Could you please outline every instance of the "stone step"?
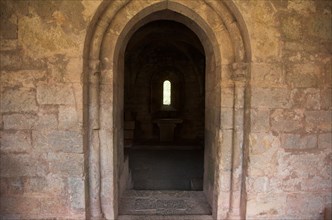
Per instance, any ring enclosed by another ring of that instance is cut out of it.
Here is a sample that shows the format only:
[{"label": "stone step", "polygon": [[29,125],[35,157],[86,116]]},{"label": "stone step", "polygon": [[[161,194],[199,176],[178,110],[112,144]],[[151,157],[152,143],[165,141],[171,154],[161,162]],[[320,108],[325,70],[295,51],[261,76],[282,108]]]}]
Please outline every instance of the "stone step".
[{"label": "stone step", "polygon": [[118,218],[118,220],[213,220],[212,215],[119,215]]}]

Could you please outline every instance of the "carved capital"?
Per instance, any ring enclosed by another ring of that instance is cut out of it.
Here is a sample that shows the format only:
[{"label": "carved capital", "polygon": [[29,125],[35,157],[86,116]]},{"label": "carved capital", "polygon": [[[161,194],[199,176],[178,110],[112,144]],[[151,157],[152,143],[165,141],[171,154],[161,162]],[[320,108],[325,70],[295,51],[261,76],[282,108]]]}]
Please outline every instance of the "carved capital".
[{"label": "carved capital", "polygon": [[100,60],[98,59],[90,59],[89,62],[89,67],[90,73],[99,72],[100,72],[100,68],[101,70],[100,65],[101,67],[100,63]]},{"label": "carved capital", "polygon": [[233,63],[232,66],[233,73],[232,74],[232,79],[235,81],[246,81],[248,76],[249,66],[249,64],[248,63],[240,62],[235,62],[237,63]]}]

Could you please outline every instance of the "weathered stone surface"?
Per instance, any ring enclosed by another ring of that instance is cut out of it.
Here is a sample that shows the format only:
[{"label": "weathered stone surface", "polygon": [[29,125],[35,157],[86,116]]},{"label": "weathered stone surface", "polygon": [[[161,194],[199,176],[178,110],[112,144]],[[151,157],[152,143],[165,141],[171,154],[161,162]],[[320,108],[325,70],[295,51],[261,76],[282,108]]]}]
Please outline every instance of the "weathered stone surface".
[{"label": "weathered stone surface", "polygon": [[320,109],[321,102],[320,97],[320,91],[319,89],[315,89],[311,88],[309,89],[295,89],[291,91],[291,104],[292,108],[299,108],[312,109],[316,109],[316,110]]},{"label": "weathered stone surface", "polygon": [[[199,12],[205,30],[211,30],[218,40],[225,39],[217,43],[210,42],[211,37],[199,36],[204,46],[208,70],[218,70],[221,62],[220,74],[207,78],[205,91],[206,115],[205,134],[206,146],[220,145],[216,153],[213,148],[207,149],[207,153],[216,157],[207,157],[206,183],[218,196],[217,211],[224,220],[229,207],[232,160],[232,109],[234,105],[234,92],[230,62],[234,62],[233,50],[249,62],[250,76],[246,92],[248,108],[251,117],[247,119],[249,145],[244,155],[246,166],[247,219],[319,219],[324,207],[332,201],[331,192],[331,138],[331,86],[331,38],[331,1],[276,0],[254,1],[233,0],[234,5],[226,1],[225,5],[236,12],[229,17],[223,7],[213,7],[224,1],[200,1],[175,0],[168,2],[169,6],[184,13],[181,3],[191,12]],[[90,155],[83,155],[83,135],[81,131],[83,123],[83,102],[88,100],[87,92],[82,89],[83,71],[89,75],[85,57],[89,56],[88,45],[97,46],[88,39],[93,34],[94,26],[87,28],[102,1],[22,1],[0,0],[0,75],[1,110],[0,121],[1,134],[0,177],[0,219],[85,219],[85,188],[83,178],[84,158]],[[100,116],[107,119],[99,122],[103,130],[99,130],[103,158],[112,157],[101,165],[107,168],[107,179],[102,187],[108,197],[101,198],[110,203],[103,206],[105,216],[111,219],[113,206],[117,205],[113,198],[113,160],[122,162],[122,149],[113,148],[113,141],[118,144],[117,133],[121,134],[121,117],[113,119],[119,108],[113,102],[121,82],[112,66],[119,58],[111,48],[119,41],[113,40],[107,48],[100,48],[111,56],[102,61],[101,106]],[[109,27],[111,39],[117,39],[123,25],[142,9],[153,4],[159,0],[131,1],[118,14]],[[211,59],[210,43],[214,51],[221,52],[221,57],[216,56]],[[145,120],[141,126],[152,132],[152,125]],[[123,1],[112,1],[111,9],[115,10]],[[158,213],[169,214],[169,210],[161,205]],[[244,42],[250,54],[240,54]],[[238,38],[237,25],[241,26],[242,39]],[[147,118],[149,107],[142,105],[146,112],[143,117]],[[226,16],[224,23],[216,20],[220,17]],[[196,114],[195,108],[191,108],[188,114]],[[177,202],[165,205],[177,207]],[[220,101],[222,109],[215,105]],[[213,181],[220,177],[218,185]],[[219,16],[211,13],[218,10]],[[202,34],[198,27],[195,33]],[[196,97],[196,93],[191,93],[190,97]],[[143,87],[150,88],[147,82]],[[181,199],[186,195],[178,194]],[[217,156],[221,164],[217,164]]]},{"label": "weathered stone surface", "polygon": [[32,148],[31,143],[31,137],[30,132],[19,131],[15,132],[11,131],[2,131],[1,134],[1,145],[0,150],[1,152],[10,153],[26,153],[30,152]]},{"label": "weathered stone surface", "polygon": [[324,134],[319,134],[318,137],[318,148],[325,149],[323,148],[327,148],[330,149],[332,146],[332,134],[330,133],[326,133]]},{"label": "weathered stone surface", "polygon": [[321,195],[312,193],[308,194],[298,193],[294,194],[290,194],[287,196],[286,203],[286,214],[291,217],[300,219],[303,218],[308,218],[310,219],[319,218],[319,214],[324,207],[324,201]]},{"label": "weathered stone surface", "polygon": [[295,14],[291,14],[288,16],[281,16],[281,31],[284,37],[288,40],[300,40],[303,36],[303,30],[304,30],[303,26],[303,22],[300,15]]},{"label": "weathered stone surface", "polygon": [[233,127],[233,109],[231,108],[222,108],[221,111],[221,117],[220,115],[221,119],[220,119],[221,121],[221,128],[224,129],[232,129]]},{"label": "weathered stone surface", "polygon": [[310,135],[292,134],[286,134],[282,135],[282,147],[286,149],[300,150],[311,149],[317,148],[317,135],[313,134],[314,135]]},{"label": "weathered stone surface", "polygon": [[331,131],[332,123],[332,116],[331,111],[307,111],[303,114],[305,115],[305,130],[308,132],[327,131]]},{"label": "weathered stone surface", "polygon": [[20,177],[16,177],[10,178],[1,177],[0,180],[0,192],[2,196],[7,195],[18,194],[22,194],[24,190],[24,178]]},{"label": "weathered stone surface", "polygon": [[[279,153],[278,151],[280,147],[280,141],[278,137],[270,133],[258,133],[256,134],[254,133],[250,135],[249,139],[250,143],[249,149],[250,153],[250,165],[248,169],[249,176],[253,177],[262,176],[269,176],[277,171],[278,157]],[[261,165],[264,164],[264,166]]]},{"label": "weathered stone surface", "polygon": [[59,124],[58,128],[61,129],[80,129],[78,118],[78,114],[77,110],[75,106],[60,106],[59,109]]},{"label": "weathered stone surface", "polygon": [[26,113],[24,114],[7,114],[3,116],[4,128],[5,129],[32,129],[38,119],[38,116],[35,114]]},{"label": "weathered stone surface", "polygon": [[57,174],[63,176],[79,177],[83,176],[84,163],[84,159],[83,154],[62,153],[48,153],[47,155],[47,159],[49,163],[49,172],[53,174]]},{"label": "weathered stone surface", "polygon": [[0,166],[0,176],[3,177],[7,177],[30,176],[43,176],[47,174],[48,170],[48,165],[44,163],[44,157],[41,155],[33,155],[27,154],[23,155],[9,154],[7,155],[1,155]]},{"label": "weathered stone surface", "polygon": [[251,114],[251,130],[254,132],[268,132],[270,129],[270,111],[267,109],[252,109]]},{"label": "weathered stone surface", "polygon": [[2,71],[1,74],[1,81],[5,87],[18,87],[35,88],[38,81],[41,81],[46,79],[46,72],[42,70],[23,70],[19,71]]},{"label": "weathered stone surface", "polygon": [[17,48],[17,40],[15,39],[10,39],[6,40],[4,39],[0,41],[0,51],[5,51],[16,50]]},{"label": "weathered stone surface", "polygon": [[283,88],[253,88],[252,91],[252,105],[253,107],[257,107],[276,108],[284,108],[289,106],[289,101],[290,93],[287,89]]},{"label": "weathered stone surface", "polygon": [[1,112],[34,112],[38,110],[38,107],[36,101],[36,94],[35,90],[31,89],[27,89],[23,88],[17,89],[11,88],[13,89],[8,89],[3,92],[1,102]]},{"label": "weathered stone surface", "polygon": [[56,115],[54,114],[46,114],[40,113],[38,114],[24,113],[22,114],[8,114],[4,115],[3,119],[4,123],[4,128],[7,129],[34,129],[38,130],[49,129],[56,129],[58,124]]},{"label": "weathered stone surface", "polygon": [[38,197],[28,196],[19,196],[21,197],[13,196],[1,196],[0,199],[1,206],[0,207],[0,213],[3,214],[23,214],[27,215],[36,214],[40,213],[40,205],[41,207],[40,201]]},{"label": "weathered stone surface", "polygon": [[251,67],[251,71],[253,83],[255,84],[262,85],[267,87],[274,86],[279,86],[284,84],[285,82],[285,76],[283,71],[283,67],[281,63],[273,64],[258,63],[254,63]]},{"label": "weathered stone surface", "polygon": [[82,78],[82,73],[81,69],[83,65],[83,60],[80,58],[71,58],[68,62],[67,66],[66,67],[66,72],[65,70],[66,76],[65,74],[64,81],[67,82],[73,82],[80,83]]},{"label": "weathered stone surface", "polygon": [[37,100],[39,104],[75,104],[75,100],[73,92],[73,90],[70,84],[49,84],[41,83],[43,84],[38,84],[37,89]]},{"label": "weathered stone surface", "polygon": [[303,130],[304,126],[304,111],[300,109],[289,110],[287,109],[277,109],[271,112],[271,122],[272,130],[278,132],[293,132]]},{"label": "weathered stone surface", "polygon": [[278,160],[278,175],[281,180],[282,178],[282,187],[281,187],[284,192],[321,192],[325,192],[329,191],[331,179],[330,171],[332,167],[330,160],[330,155],[320,151],[316,153],[311,153],[291,154],[292,153],[281,154]]},{"label": "weathered stone surface", "polygon": [[271,148],[276,148],[280,146],[280,142],[279,138],[270,133],[251,133],[249,137],[250,145],[250,149],[253,155],[254,154],[261,154],[267,151]]},{"label": "weathered stone surface", "polygon": [[285,213],[286,205],[286,197],[285,195],[281,193],[277,194],[273,193],[275,194],[259,194],[257,195],[253,198],[249,197],[248,199],[247,208],[247,218],[249,219],[253,219],[260,218],[260,216],[264,216],[264,218],[275,219],[277,219]]},{"label": "weathered stone surface", "polygon": [[35,124],[34,127],[35,130],[43,130],[47,129],[49,130],[53,129],[57,129],[58,125],[57,115],[51,112],[51,114],[45,113],[41,111],[38,115],[38,119]]},{"label": "weathered stone surface", "polygon": [[79,153],[83,153],[83,145],[82,147],[83,139],[81,133],[77,131],[34,131],[32,132],[33,144],[35,151],[56,152]]},{"label": "weathered stone surface", "polygon": [[68,180],[69,191],[70,197],[70,202],[72,209],[84,209],[85,207],[85,199],[84,180],[81,178],[73,177],[69,177]]},{"label": "weathered stone surface", "polygon": [[232,88],[222,88],[221,91],[221,107],[225,107],[228,108],[233,107],[234,100],[233,96],[234,98],[234,89]]},{"label": "weathered stone surface", "polygon": [[323,89],[325,90],[321,90],[321,109],[324,110],[332,109],[332,89]]},{"label": "weathered stone surface", "polygon": [[286,80],[288,84],[294,87],[303,88],[313,87],[313,88],[317,87],[319,81],[318,80],[319,77],[321,72],[321,66],[317,64],[294,64],[290,66],[287,66],[286,71]]}]

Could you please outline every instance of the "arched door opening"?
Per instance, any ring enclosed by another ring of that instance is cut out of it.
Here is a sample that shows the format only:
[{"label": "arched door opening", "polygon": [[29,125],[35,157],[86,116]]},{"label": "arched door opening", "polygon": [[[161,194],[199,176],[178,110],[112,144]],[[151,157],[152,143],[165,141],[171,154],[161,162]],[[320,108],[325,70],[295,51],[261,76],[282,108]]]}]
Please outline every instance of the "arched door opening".
[{"label": "arched door opening", "polygon": [[[86,195],[88,208],[87,219],[126,219],[122,214],[122,199],[129,198],[127,205],[134,207],[141,206],[148,211],[151,203],[153,207],[177,207],[183,212],[183,202],[176,200],[161,202],[159,190],[134,190],[139,200],[130,200],[130,195],[126,194],[128,188],[133,188],[134,179],[130,172],[129,162],[130,152],[136,146],[143,148],[163,148],[197,146],[199,151],[204,147],[203,191],[188,191],[201,193],[204,202],[198,201],[199,206],[209,203],[213,215],[204,215],[211,219],[242,219],[245,214],[245,172],[248,137],[248,124],[249,112],[244,110],[248,104],[245,100],[247,92],[247,79],[249,75],[250,50],[248,34],[241,16],[232,1],[198,1],[164,0],[140,1],[131,0],[125,1],[109,1],[105,0],[97,11],[86,39],[84,65],[84,97],[85,104],[84,119],[86,132],[85,141],[86,170],[88,177]],[[203,114],[201,122],[191,127],[185,124],[189,121],[186,114],[187,101],[203,99],[201,108],[193,108],[188,114]],[[176,33],[167,33],[173,41],[166,42],[167,36],[157,27],[163,23],[171,23],[183,30]],[[135,112],[134,106],[141,100],[129,97],[131,93],[144,99],[145,104],[138,108],[145,111]],[[158,36],[152,37],[145,31],[140,35],[142,39],[132,37],[146,27],[152,32],[159,32]],[[170,194],[179,198],[187,198],[191,197],[182,190]],[[130,90],[134,84],[143,83],[144,90],[140,91]],[[165,208],[166,219],[175,219],[168,214],[193,214],[195,213],[168,213],[169,209]],[[158,61],[159,68],[147,68],[154,60]],[[193,73],[190,77],[196,76],[194,82],[187,83],[189,72]],[[201,82],[197,90],[187,90],[190,86],[196,87],[197,82]],[[194,64],[188,69],[181,61]],[[196,91],[187,99],[187,91]],[[162,50],[153,52],[151,45]],[[200,93],[204,94],[197,99],[191,98]],[[182,64],[171,65],[174,59]],[[198,60],[205,60],[205,68]],[[138,42],[147,45],[143,49]],[[164,121],[173,126],[165,126]],[[149,80],[142,80],[144,75]],[[127,155],[126,148],[131,149]],[[155,202],[150,203],[151,196]],[[163,38],[162,44],[157,42]],[[141,189],[150,188],[145,186]]]},{"label": "arched door opening", "polygon": [[[198,37],[186,26],[178,22],[167,20],[157,20],[146,24],[137,30],[130,39],[126,47],[124,61],[124,158],[129,158],[129,167],[127,189],[134,190],[166,190],[203,191],[204,153],[205,72],[205,54],[204,49]],[[190,210],[185,210],[188,202],[179,198],[177,202],[183,202],[182,212],[189,214]],[[204,210],[200,213],[195,210],[191,210],[199,214],[211,214],[207,201]],[[120,209],[120,214],[130,214],[131,211]],[[161,209],[161,214],[166,211],[173,212],[177,209]],[[175,198],[168,195],[169,199],[165,199],[164,203]],[[151,203],[151,207],[158,205]],[[125,203],[120,207],[126,207]]]}]

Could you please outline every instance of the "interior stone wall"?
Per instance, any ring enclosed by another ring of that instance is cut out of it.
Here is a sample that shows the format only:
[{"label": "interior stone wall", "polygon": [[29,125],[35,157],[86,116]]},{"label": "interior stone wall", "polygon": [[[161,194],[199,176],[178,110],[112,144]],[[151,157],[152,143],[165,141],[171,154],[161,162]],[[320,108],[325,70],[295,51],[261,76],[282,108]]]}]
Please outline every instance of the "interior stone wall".
[{"label": "interior stone wall", "polygon": [[0,218],[6,219],[33,218],[66,218],[81,219],[85,217],[85,181],[83,145],[83,100],[82,85],[83,49],[88,26],[95,12],[101,1],[9,1],[0,1],[0,39],[1,109],[0,188]]},{"label": "interior stone wall", "polygon": [[[1,107],[0,121],[1,131],[0,166],[0,217],[16,219],[23,218],[66,218],[83,219],[87,209],[86,178],[84,154],[83,111],[83,55],[86,35],[90,34],[88,27],[101,1],[97,0],[71,1],[67,0],[21,1],[2,0],[0,4],[0,39]],[[332,148],[331,143],[331,116],[332,112],[331,97],[331,43],[332,39],[331,20],[331,1],[317,0],[283,0],[249,1],[233,0],[242,16],[249,34],[251,53],[249,88],[245,98],[250,111],[250,120],[246,124],[250,129],[248,136],[250,145],[245,154],[246,215],[247,219],[308,219],[319,219],[324,208],[332,202],[331,193]],[[222,109],[220,117],[224,140],[231,135],[231,119],[224,117],[232,107],[232,88],[229,82],[230,67],[224,66],[221,75]],[[229,159],[226,154],[221,156],[222,161]]]},{"label": "interior stone wall", "polygon": [[[136,123],[134,142],[145,142],[149,141],[155,143],[159,141],[159,129],[155,120],[162,118],[178,118],[184,121],[175,127],[175,140],[180,143],[202,144],[204,131],[204,105],[205,63],[204,50],[197,36],[185,26],[179,23],[167,21],[161,22],[156,21],[140,28],[131,38],[126,48],[125,59],[125,83],[124,106],[125,112],[130,112]],[[162,82],[167,79],[172,81],[172,109],[162,109]]]},{"label": "interior stone wall", "polygon": [[244,18],[249,32],[252,50],[251,77],[251,96],[250,101],[251,109],[248,171],[246,180],[247,196],[247,218],[257,219],[261,218],[278,219],[284,218],[297,219],[319,219],[324,208],[327,204],[331,203],[332,171],[331,155],[331,108],[331,63],[332,42],[331,15],[331,1],[251,1],[245,2],[239,0],[235,2]]}]

